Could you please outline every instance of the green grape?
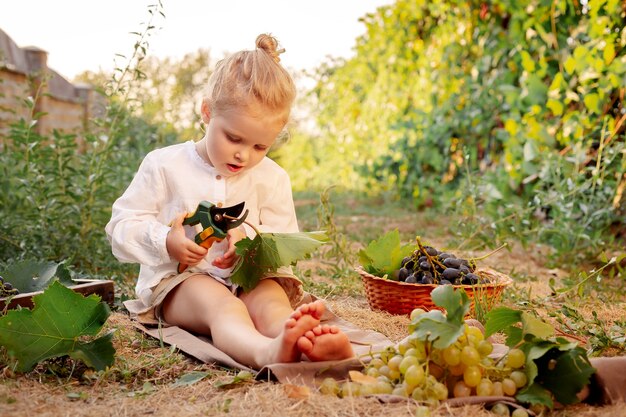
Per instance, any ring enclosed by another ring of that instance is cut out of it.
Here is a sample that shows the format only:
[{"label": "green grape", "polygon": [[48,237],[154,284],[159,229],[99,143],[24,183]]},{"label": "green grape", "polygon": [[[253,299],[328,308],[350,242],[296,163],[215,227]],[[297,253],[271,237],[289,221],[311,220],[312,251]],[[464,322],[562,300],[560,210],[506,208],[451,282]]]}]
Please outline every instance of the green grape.
[{"label": "green grape", "polygon": [[506,365],[514,369],[522,367],[525,363],[526,358],[524,353],[522,350],[515,348],[511,348],[507,354]]},{"label": "green grape", "polygon": [[467,367],[463,373],[463,380],[468,387],[475,387],[481,382],[482,376],[480,368],[476,365],[472,365]]},{"label": "green grape", "polygon": [[505,395],[512,396],[514,396],[517,391],[517,387],[515,383],[512,379],[508,378],[504,378],[502,381],[502,389]]},{"label": "green grape", "polygon": [[455,345],[451,345],[443,350],[443,358],[446,364],[451,365],[449,366],[454,366],[458,365],[461,361],[461,350],[456,347]]},{"label": "green grape", "polygon": [[440,382],[435,382],[432,387],[435,398],[441,401],[442,401],[447,399],[449,395],[447,387],[442,383]]},{"label": "green grape", "polygon": [[348,381],[341,384],[341,392],[340,390],[341,397],[355,397],[360,395],[361,384],[352,381]]},{"label": "green grape", "polygon": [[338,382],[333,378],[328,377],[323,380],[319,387],[319,389],[322,394],[331,395],[338,395],[340,391],[340,387]]},{"label": "green grape", "polygon": [[412,348],[411,342],[408,340],[403,340],[400,344],[399,342],[397,349],[399,354],[404,355],[406,355],[406,351],[411,348]]},{"label": "green grape", "polygon": [[388,365],[383,365],[378,369],[381,376],[389,377],[390,371],[390,367],[389,369]]},{"label": "green grape", "polygon": [[390,380],[399,380],[401,376],[401,374],[399,370],[390,370],[388,376]]},{"label": "green grape", "polygon": [[393,387],[391,383],[387,381],[378,380],[374,385],[374,389],[375,393],[380,394],[391,394],[393,391]]},{"label": "green grape", "polygon": [[511,413],[511,417],[529,417],[528,413],[525,409],[521,408],[517,408]]},{"label": "green grape", "polygon": [[414,364],[407,369],[404,380],[408,385],[414,387],[420,385],[425,379],[425,374],[422,366],[418,364]]},{"label": "green grape", "polygon": [[465,346],[461,352],[461,360],[466,366],[477,365],[480,361],[480,355],[475,347],[471,346]]},{"label": "green grape", "polygon": [[481,330],[478,327],[470,326],[466,329],[466,333],[468,334],[468,339],[469,341],[469,336],[473,336],[477,342],[484,340],[484,335]]},{"label": "green grape", "polygon": [[497,381],[495,382],[493,382],[493,390],[492,395],[497,396],[503,396],[504,394],[502,383],[503,382]]},{"label": "green grape", "polygon": [[417,401],[424,401],[427,397],[427,395],[425,391],[422,387],[417,387],[412,391],[411,398]]},{"label": "green grape", "polygon": [[359,393],[359,395],[363,396],[376,394],[375,389],[376,391],[376,388],[374,384],[368,383],[366,384],[360,384]]},{"label": "green grape", "polygon": [[426,354],[425,349],[419,349],[414,347],[409,349],[405,352],[405,357],[409,356],[414,357],[421,361],[425,360],[426,358]]},{"label": "green grape", "polygon": [[412,310],[410,314],[410,320],[412,321],[419,316],[427,312],[421,308],[416,308]]},{"label": "green grape", "polygon": [[466,385],[464,381],[460,380],[454,385],[453,392],[453,396],[456,398],[463,397],[467,397],[471,395],[471,388]]},{"label": "green grape", "polygon": [[497,403],[491,408],[491,412],[499,416],[506,416],[506,417],[510,416],[510,412],[508,406],[505,404],[501,403]]},{"label": "green grape", "polygon": [[390,370],[399,370],[399,366],[402,360],[403,360],[403,356],[401,355],[396,355],[389,359],[389,360],[387,364]]},{"label": "green grape", "polygon": [[393,388],[392,395],[397,395],[403,397],[408,397],[409,395],[409,393],[407,387],[403,384],[398,384]]},{"label": "green grape", "polygon": [[477,349],[481,357],[483,357],[487,356],[492,353],[493,349],[493,347],[492,343],[487,340],[482,340],[477,344]]},{"label": "green grape", "polygon": [[[416,407],[415,413],[415,417],[429,417],[431,416],[431,412],[430,407],[421,405],[420,405]],[[419,401],[419,398],[415,400]]]},{"label": "green grape", "polygon": [[476,391],[477,395],[482,396],[489,396],[493,395],[493,382],[490,380],[486,378],[482,378],[478,385],[477,384]]},{"label": "green grape", "polygon": [[373,367],[369,367],[368,369],[367,367],[366,375],[373,377],[377,377],[381,374],[380,373],[379,369]]},{"label": "green grape", "polygon": [[379,369],[381,366],[385,365],[385,364],[382,359],[378,358],[374,358],[369,362],[368,367],[373,368]]},{"label": "green grape", "polygon": [[405,356],[402,360],[399,365],[399,370],[402,375],[406,374],[407,370],[413,365],[418,364],[418,359],[414,356]]},{"label": "green grape", "polygon": [[509,376],[510,379],[513,380],[517,388],[521,388],[525,386],[527,384],[528,380],[527,376],[526,375],[523,371],[517,370],[512,372]]}]

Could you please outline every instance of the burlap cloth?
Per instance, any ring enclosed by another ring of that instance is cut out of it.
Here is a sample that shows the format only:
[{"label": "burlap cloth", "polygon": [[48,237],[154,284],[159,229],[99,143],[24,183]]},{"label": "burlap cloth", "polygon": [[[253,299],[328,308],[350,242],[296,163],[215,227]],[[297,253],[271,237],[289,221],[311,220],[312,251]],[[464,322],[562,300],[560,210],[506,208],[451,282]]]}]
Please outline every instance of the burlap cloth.
[{"label": "burlap cloth", "polygon": [[[247,370],[255,374],[257,380],[270,380],[286,383],[316,387],[325,377],[332,377],[339,380],[347,378],[350,370],[362,370],[367,359],[357,359],[370,352],[378,352],[394,343],[380,332],[361,329],[351,323],[336,316],[328,307],[322,318],[322,323],[339,327],[349,338],[357,358],[337,361],[323,361],[317,362],[303,361],[292,363],[280,363],[268,365],[257,371],[239,363],[225,353],[214,346],[210,338],[188,332],[176,326],[160,327],[147,327],[133,319],[134,326],[147,334],[179,349],[185,353],[205,363],[215,363],[236,369]],[[613,404],[626,401],[626,357],[603,357],[589,359],[596,372],[592,377],[588,395],[584,401],[598,405]],[[446,400],[450,405],[481,404],[488,406],[500,402],[505,403],[512,407],[521,407],[513,397],[474,397],[456,398]],[[145,307],[139,300],[131,300],[124,303],[132,318]],[[380,395],[379,400],[389,402],[407,399],[389,395]],[[506,353],[506,346],[495,344],[494,355]],[[317,298],[306,292],[302,303],[311,302]],[[535,415],[528,409],[530,415]]]}]

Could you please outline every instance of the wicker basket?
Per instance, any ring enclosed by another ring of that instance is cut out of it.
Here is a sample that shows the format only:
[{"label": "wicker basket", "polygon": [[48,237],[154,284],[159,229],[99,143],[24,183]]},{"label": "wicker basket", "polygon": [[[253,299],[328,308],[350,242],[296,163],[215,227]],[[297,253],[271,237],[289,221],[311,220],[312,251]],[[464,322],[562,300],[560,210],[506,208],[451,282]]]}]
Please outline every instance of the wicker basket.
[{"label": "wicker basket", "polygon": [[[408,315],[416,308],[421,308],[427,311],[438,308],[433,302],[430,295],[431,291],[436,288],[437,284],[418,284],[395,281],[377,277],[368,273],[360,267],[356,269],[360,275],[364,284],[366,294],[370,307],[374,310],[381,310],[398,315]],[[511,279],[506,275],[491,269],[481,268],[474,273],[490,279],[491,283],[487,284],[465,285],[454,285],[455,288],[463,288],[470,299],[471,304],[470,315],[475,316],[475,302],[478,301],[482,309],[487,310],[493,307],[499,300],[505,287],[511,283]]]}]

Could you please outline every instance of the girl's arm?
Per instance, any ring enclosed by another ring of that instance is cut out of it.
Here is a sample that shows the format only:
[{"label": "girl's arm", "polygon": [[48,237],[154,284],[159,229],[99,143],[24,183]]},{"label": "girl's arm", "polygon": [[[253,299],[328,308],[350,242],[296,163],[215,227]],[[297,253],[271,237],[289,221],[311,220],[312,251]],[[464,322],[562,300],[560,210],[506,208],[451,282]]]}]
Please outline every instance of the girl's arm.
[{"label": "girl's arm", "polygon": [[166,238],[170,230],[169,226],[159,219],[162,203],[161,199],[166,195],[163,182],[153,159],[152,154],[148,154],[141,164],[134,178],[122,196],[115,201],[112,208],[112,216],[105,229],[115,257],[122,262],[140,263],[145,265],[156,266],[172,261],[166,247]]}]

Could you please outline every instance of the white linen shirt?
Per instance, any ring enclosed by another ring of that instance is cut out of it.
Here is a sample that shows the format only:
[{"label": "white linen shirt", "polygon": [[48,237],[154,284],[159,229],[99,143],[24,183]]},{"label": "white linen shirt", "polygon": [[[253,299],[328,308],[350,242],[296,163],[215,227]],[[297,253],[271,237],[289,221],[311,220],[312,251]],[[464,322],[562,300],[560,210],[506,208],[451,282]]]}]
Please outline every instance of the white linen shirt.
[{"label": "white linen shirt", "polygon": [[[147,154],[126,191],[113,203],[112,216],[105,229],[114,255],[120,262],[140,263],[140,272],[135,289],[138,297],[147,306],[153,289],[164,278],[177,273],[178,262],[171,258],[166,248],[166,238],[172,221],[183,212],[193,213],[201,201],[206,200],[216,205],[226,207],[245,202],[245,209],[249,210],[246,220],[263,232],[298,233],[298,229],[289,176],[278,164],[266,157],[258,165],[237,175],[225,177],[198,155],[193,140],[155,150]],[[188,271],[206,272],[227,285],[232,286],[229,278],[233,268],[221,269],[212,265],[212,261],[227,250],[228,242],[224,240],[214,243],[205,257],[199,264],[188,268]],[[187,235],[191,240],[201,229],[201,225],[195,227],[185,226]],[[245,225],[247,235],[252,238],[255,231]]]}]

